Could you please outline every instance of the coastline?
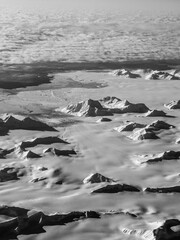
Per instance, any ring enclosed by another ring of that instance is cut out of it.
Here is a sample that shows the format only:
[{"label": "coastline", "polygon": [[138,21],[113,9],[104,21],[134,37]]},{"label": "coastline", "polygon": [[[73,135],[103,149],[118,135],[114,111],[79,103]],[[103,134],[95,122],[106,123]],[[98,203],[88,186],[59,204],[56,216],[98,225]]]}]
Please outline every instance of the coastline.
[{"label": "coastline", "polygon": [[[44,62],[25,64],[6,64],[0,66],[0,77],[1,75],[0,84],[0,88],[4,89],[8,89],[25,88],[31,86],[39,86],[43,84],[49,84],[53,79],[53,74],[66,72],[77,71],[102,71],[113,70],[123,68],[134,70],[139,69],[146,70],[144,69],[157,70],[161,70],[180,69],[180,59],[167,59],[163,60],[135,60],[119,62],[115,61],[111,61],[101,62],[102,61],[94,62]],[[73,86],[78,86],[78,83]]]}]

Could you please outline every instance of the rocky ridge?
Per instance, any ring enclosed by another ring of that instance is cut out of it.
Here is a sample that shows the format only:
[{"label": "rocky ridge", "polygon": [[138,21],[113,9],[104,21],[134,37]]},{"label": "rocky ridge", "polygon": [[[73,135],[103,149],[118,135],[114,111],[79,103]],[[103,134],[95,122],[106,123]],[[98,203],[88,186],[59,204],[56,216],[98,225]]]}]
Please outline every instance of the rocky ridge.
[{"label": "rocky ridge", "polygon": [[170,151],[161,152],[163,153],[153,154],[145,155],[141,155],[134,157],[134,162],[138,164],[145,164],[143,163],[149,164],[156,163],[164,161],[179,160],[180,158],[180,151],[176,151],[168,150]]},{"label": "rocky ridge", "polygon": [[153,71],[144,78],[147,80],[180,80],[180,77],[179,77],[174,74],[168,73],[169,72],[160,71],[154,70],[156,71]]},{"label": "rocky ridge", "polygon": [[72,115],[89,117],[102,116],[112,116],[113,114],[134,113],[146,113],[149,109],[145,104],[141,103],[132,103],[126,100],[122,100],[118,98],[114,97],[109,97],[109,96],[99,100],[93,100],[91,99],[74,104],[69,105],[59,111]]},{"label": "rocky ridge", "polygon": [[176,101],[171,101],[170,103],[166,104],[163,105],[169,109],[180,109],[180,100]]},{"label": "rocky ridge", "polygon": [[93,173],[95,174],[91,174],[84,179],[83,182],[83,183],[87,184],[85,183],[92,183],[90,184],[94,183],[107,182],[111,182],[109,183],[114,182],[115,182],[113,179],[106,177],[99,173]]},{"label": "rocky ridge", "polygon": [[119,69],[115,70],[109,73],[114,76],[123,76],[127,78],[141,78],[141,75],[136,73],[134,73],[126,69]]},{"label": "rocky ridge", "polygon": [[139,141],[151,139],[154,139],[155,140],[160,138],[151,130],[145,128],[141,128],[143,129],[137,130],[130,135],[128,137],[133,140],[135,141]]},{"label": "rocky ridge", "polygon": [[1,128],[7,129],[9,130],[20,129],[29,130],[46,131],[57,131],[52,127],[38,120],[36,120],[30,117],[25,117],[17,115],[8,114],[4,114],[1,119],[0,124]]}]

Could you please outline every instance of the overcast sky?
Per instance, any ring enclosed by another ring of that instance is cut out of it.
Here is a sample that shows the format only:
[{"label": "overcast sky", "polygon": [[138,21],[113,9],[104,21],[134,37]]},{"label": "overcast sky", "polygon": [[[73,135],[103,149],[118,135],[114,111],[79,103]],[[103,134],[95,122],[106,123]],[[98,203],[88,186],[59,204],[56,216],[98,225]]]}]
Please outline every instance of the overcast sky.
[{"label": "overcast sky", "polygon": [[24,10],[29,10],[34,9],[38,11],[44,10],[49,11],[55,11],[58,9],[66,10],[71,9],[69,10],[86,9],[91,10],[97,9],[101,9],[105,10],[114,9],[121,11],[127,11],[146,10],[150,9],[152,12],[152,10],[163,11],[179,11],[180,13],[180,0],[0,0],[0,7],[3,8],[14,9],[19,10],[23,9]]}]

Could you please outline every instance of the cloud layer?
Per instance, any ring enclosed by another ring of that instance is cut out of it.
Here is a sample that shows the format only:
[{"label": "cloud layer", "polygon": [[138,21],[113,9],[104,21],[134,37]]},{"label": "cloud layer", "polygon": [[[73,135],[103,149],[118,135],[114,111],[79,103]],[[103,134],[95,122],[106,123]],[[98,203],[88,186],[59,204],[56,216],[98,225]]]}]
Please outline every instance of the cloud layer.
[{"label": "cloud layer", "polygon": [[80,12],[76,13],[68,11],[61,11],[45,13],[37,13],[9,12],[1,10],[0,19],[1,24],[0,47],[0,63],[28,63],[40,61],[116,61],[138,59],[157,59],[180,58],[180,40],[179,42],[180,31],[179,27],[180,19],[179,14],[150,12],[148,14],[143,12],[137,12],[133,14],[129,14],[126,12],[97,12]]}]

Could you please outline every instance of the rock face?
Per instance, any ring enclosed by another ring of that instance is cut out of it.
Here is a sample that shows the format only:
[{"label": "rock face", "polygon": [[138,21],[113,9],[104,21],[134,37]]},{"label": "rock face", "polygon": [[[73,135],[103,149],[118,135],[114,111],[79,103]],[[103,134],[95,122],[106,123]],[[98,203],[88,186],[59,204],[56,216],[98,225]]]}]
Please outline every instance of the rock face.
[{"label": "rock face", "polygon": [[1,205],[0,208],[0,215],[4,215],[12,217],[25,216],[26,216],[28,211],[30,210],[27,209],[18,207],[3,205]]},{"label": "rock face", "polygon": [[47,180],[47,177],[43,176],[37,176],[39,177],[35,177],[28,182],[32,183],[35,183]]},{"label": "rock face", "polygon": [[147,129],[155,131],[162,130],[160,129],[167,130],[173,128],[175,128],[175,126],[169,124],[163,121],[158,120],[156,121],[155,121],[150,124],[146,126],[146,130]]},{"label": "rock face", "polygon": [[145,115],[147,117],[166,117],[167,116],[165,112],[160,110],[152,110],[148,111]]},{"label": "rock face", "polygon": [[136,163],[137,161],[140,164],[147,163],[149,164],[163,161],[172,160],[179,160],[180,158],[180,151],[165,151],[165,152],[157,154],[141,156],[137,157]]},{"label": "rock face", "polygon": [[137,128],[143,128],[145,131],[150,132],[154,131],[158,131],[162,129],[167,130],[171,128],[175,128],[175,126],[169,124],[163,121],[162,121],[159,120],[155,121],[148,125],[136,123],[135,122],[131,122],[127,121],[125,124],[115,128],[113,129],[119,132],[126,131],[132,131]]},{"label": "rock face", "polygon": [[27,150],[27,151],[24,149],[20,147],[15,148],[15,151],[14,151],[18,158],[25,159],[32,159],[41,158],[41,155],[37,154],[30,150]]},{"label": "rock face", "polygon": [[139,141],[138,140],[154,139],[159,139],[159,138],[154,132],[149,130],[145,128],[138,130],[132,133],[129,137],[130,138],[133,140]]},{"label": "rock face", "polygon": [[147,188],[146,187],[145,192],[158,193],[180,193],[180,186],[171,186],[173,187],[169,187],[155,188]]},{"label": "rock face", "polygon": [[125,184],[110,184],[112,185],[107,185],[104,187],[99,188],[93,191],[92,193],[115,193],[127,191],[130,192],[140,192],[140,191],[137,187]]},{"label": "rock face", "polygon": [[180,151],[166,151],[164,152],[159,155],[162,160],[165,160],[178,159],[180,158]]},{"label": "rock face", "polygon": [[27,175],[27,169],[25,165],[20,163],[15,162],[11,163],[8,163],[3,166],[2,169],[6,169],[8,171],[8,175],[9,173],[13,173],[12,176],[18,179],[14,179],[16,180],[20,179],[19,178],[24,176]]},{"label": "rock face", "polygon": [[23,149],[34,147],[41,144],[43,145],[47,145],[51,144],[58,143],[68,144],[69,143],[55,136],[51,136],[49,137],[36,138],[29,141],[25,141],[20,143],[17,147],[20,147],[18,148],[25,150]]},{"label": "rock face", "polygon": [[104,118],[100,118],[99,120],[96,121],[99,122],[108,122],[112,121],[112,119],[103,117]]},{"label": "rock face", "polygon": [[2,119],[0,119],[0,136],[4,136],[7,135],[9,130],[5,127],[4,122],[3,123]]},{"label": "rock face", "polygon": [[103,106],[105,106],[107,108],[116,108],[116,105],[120,103],[122,100],[114,96],[108,96],[104,97],[104,98],[99,100]]},{"label": "rock face", "polygon": [[99,101],[90,99],[89,100],[77,103],[78,104],[72,105],[74,104],[67,106],[68,107],[61,110],[61,111],[70,114],[80,116],[92,117],[97,116],[110,116],[113,114],[107,109],[103,108]]},{"label": "rock face", "polygon": [[99,218],[101,217],[100,213],[93,211],[80,211],[65,213],[58,213],[46,215],[41,211],[32,210],[21,208],[5,206],[1,206],[0,209],[0,215],[3,215],[13,217],[13,219],[7,220],[3,222],[0,223],[0,230],[1,238],[4,239],[18,239],[17,236],[20,235],[38,234],[41,233],[46,232],[44,228],[42,227],[47,226],[64,225],[72,222],[89,218]]},{"label": "rock face", "polygon": [[41,174],[36,174],[38,173],[34,174],[34,176],[32,178],[32,180],[31,178],[29,182],[31,183],[35,183],[43,181],[45,183],[47,183],[46,179],[47,180],[48,179],[48,175],[46,173],[45,175],[43,171]]},{"label": "rock face", "polygon": [[171,101],[170,103],[166,104],[163,105],[169,109],[180,109],[180,100],[176,101]]},{"label": "rock face", "polygon": [[14,147],[13,149],[0,149],[0,159],[4,159],[6,156],[7,155],[13,152],[14,151]]},{"label": "rock face", "polygon": [[55,129],[42,122],[35,120],[29,117],[15,116],[7,114],[5,116],[4,114],[2,121],[3,119],[3,124],[6,129],[11,129],[9,130],[18,129],[30,130],[47,131],[56,131]]},{"label": "rock face", "polygon": [[123,76],[127,78],[141,78],[141,76],[139,74],[130,72],[129,70],[125,69],[116,69],[118,70],[113,70],[115,71],[111,72],[112,75],[117,76]]},{"label": "rock face", "polygon": [[119,132],[126,131],[132,131],[137,128],[142,128],[146,127],[146,125],[133,122],[126,122],[125,124],[115,128],[113,129]]},{"label": "rock face", "polygon": [[109,211],[104,212],[101,214],[106,215],[127,215],[133,218],[138,218],[138,215],[135,214],[131,212],[124,210],[111,210]]},{"label": "rock face", "polygon": [[83,183],[86,183],[84,184],[89,183],[93,183],[108,182],[114,182],[114,180],[106,177],[102,175],[99,173],[94,173],[96,174],[91,174],[83,180]]},{"label": "rock face", "polygon": [[76,152],[73,150],[61,150],[54,148],[47,148],[49,149],[45,149],[44,153],[52,153],[53,155],[60,156],[67,156],[76,155]]},{"label": "rock face", "polygon": [[178,76],[171,74],[167,72],[159,71],[155,70],[157,71],[153,71],[144,78],[147,80],[180,80],[180,78]]},{"label": "rock face", "polygon": [[79,104],[70,105],[60,111],[70,114],[78,116],[94,117],[97,116],[110,116],[114,114],[133,113],[146,113],[149,109],[145,104],[141,103],[133,104],[126,100],[120,100],[119,98],[113,97],[109,97],[109,96],[99,100],[94,100],[90,99],[86,101],[82,102],[77,103]]},{"label": "rock face", "polygon": [[9,240],[13,239],[11,240],[17,239],[17,235],[14,230],[17,228],[18,224],[18,220],[17,218],[13,218],[15,219],[8,220],[0,223],[0,231],[1,239],[4,240]]},{"label": "rock face", "polygon": [[17,173],[17,172],[13,170],[15,169],[10,167],[6,167],[1,169],[0,170],[0,182],[4,182],[14,180],[18,180]]},{"label": "rock face", "polygon": [[[116,104],[110,104],[112,103],[108,104],[107,102],[104,102],[105,106],[110,109],[111,112],[114,113],[121,113],[119,114],[124,113],[145,113],[150,109],[143,103],[139,103],[135,104],[130,102],[126,100],[120,100],[122,101],[117,101]],[[102,100],[101,100],[102,102],[104,101]]]},{"label": "rock face", "polygon": [[177,219],[169,219],[167,220],[166,220],[164,224],[160,227],[156,229],[153,230],[154,235],[155,239],[156,240],[179,240],[180,238],[180,221]]},{"label": "rock face", "polygon": [[22,156],[23,154],[23,158],[28,158],[26,159],[30,158],[28,159],[35,158],[41,158],[41,156],[31,151],[27,151],[23,152]]}]

